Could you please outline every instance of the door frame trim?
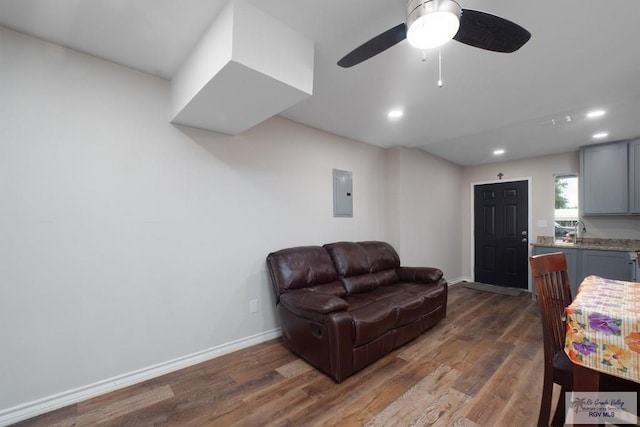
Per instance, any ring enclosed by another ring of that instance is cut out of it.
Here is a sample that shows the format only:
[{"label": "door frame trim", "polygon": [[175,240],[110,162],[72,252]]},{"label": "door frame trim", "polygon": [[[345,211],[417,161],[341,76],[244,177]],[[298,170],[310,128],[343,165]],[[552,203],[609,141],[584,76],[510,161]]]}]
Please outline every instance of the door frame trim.
[{"label": "door frame trim", "polygon": [[[527,217],[528,237],[531,238],[532,222],[532,176],[527,177],[511,178],[507,178],[500,180],[493,180],[473,182],[470,183],[470,228],[471,232],[470,245],[470,276],[472,281],[475,281],[475,217],[474,213],[475,203],[475,186],[490,184],[496,184],[508,182],[526,181],[528,189],[528,202]],[[530,266],[528,261],[527,264],[527,269],[528,273],[527,278],[527,290],[532,293],[532,284]],[[528,242],[527,259],[532,253],[531,241]]]}]

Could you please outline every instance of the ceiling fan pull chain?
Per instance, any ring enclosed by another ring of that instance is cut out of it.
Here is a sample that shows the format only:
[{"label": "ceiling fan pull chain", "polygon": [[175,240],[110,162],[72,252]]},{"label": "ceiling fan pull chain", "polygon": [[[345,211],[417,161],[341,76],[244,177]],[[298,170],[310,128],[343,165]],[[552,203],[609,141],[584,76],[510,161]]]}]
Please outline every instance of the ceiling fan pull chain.
[{"label": "ceiling fan pull chain", "polygon": [[441,49],[439,49],[439,59],[438,57],[439,65],[439,74],[438,87],[441,88],[442,88],[443,84],[442,78],[441,53]]},{"label": "ceiling fan pull chain", "polygon": [[426,50],[422,50],[422,62],[425,62],[426,60]]}]

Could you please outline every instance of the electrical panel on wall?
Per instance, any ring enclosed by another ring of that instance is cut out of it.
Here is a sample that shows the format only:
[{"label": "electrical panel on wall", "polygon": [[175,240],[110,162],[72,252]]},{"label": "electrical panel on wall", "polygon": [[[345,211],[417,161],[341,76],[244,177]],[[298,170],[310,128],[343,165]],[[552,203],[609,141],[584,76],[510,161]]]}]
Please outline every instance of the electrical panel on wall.
[{"label": "electrical panel on wall", "polygon": [[333,169],[333,183],[334,217],[353,217],[353,193],[352,172],[335,169]]}]

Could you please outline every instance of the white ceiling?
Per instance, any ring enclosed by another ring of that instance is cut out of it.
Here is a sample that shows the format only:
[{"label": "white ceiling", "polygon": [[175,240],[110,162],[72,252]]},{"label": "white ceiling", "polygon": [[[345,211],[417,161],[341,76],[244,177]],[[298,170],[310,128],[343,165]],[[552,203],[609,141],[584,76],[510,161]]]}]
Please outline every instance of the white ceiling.
[{"label": "white ceiling", "polygon": [[[464,166],[572,151],[579,146],[596,143],[590,136],[597,131],[608,131],[607,141],[640,136],[640,1],[553,0],[521,1],[491,0],[461,0],[461,7],[489,12],[518,23],[532,33],[531,40],[517,52],[510,54],[489,52],[451,41],[441,49],[444,88],[437,88],[438,52],[430,50],[422,62],[422,52],[411,48],[406,41],[351,69],[342,69],[335,64],[341,57],[368,39],[404,21],[405,0],[245,0],[315,42],[314,95],[280,114],[285,118],[343,136],[382,147],[416,147]],[[170,79],[228,0],[0,0],[0,25],[139,70]],[[385,116],[391,108],[402,108],[405,113],[402,119],[391,121]],[[587,110],[602,108],[608,113],[600,119],[585,119]],[[507,151],[500,159],[491,154],[497,147]]]}]

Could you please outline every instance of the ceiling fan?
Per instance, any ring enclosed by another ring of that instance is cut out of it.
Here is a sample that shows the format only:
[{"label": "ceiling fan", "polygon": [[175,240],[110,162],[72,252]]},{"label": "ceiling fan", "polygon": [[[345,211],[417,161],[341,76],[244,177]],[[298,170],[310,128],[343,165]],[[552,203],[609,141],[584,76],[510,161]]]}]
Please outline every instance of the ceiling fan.
[{"label": "ceiling fan", "polygon": [[358,64],[380,53],[407,38],[410,44],[420,49],[428,49],[437,47],[452,39],[474,47],[497,52],[510,53],[519,49],[530,39],[531,35],[527,30],[517,24],[503,18],[483,12],[461,8],[455,0],[409,0],[407,7],[407,14],[406,23],[402,23],[382,33],[358,47],[339,60],[337,64],[342,67],[347,68]]}]

